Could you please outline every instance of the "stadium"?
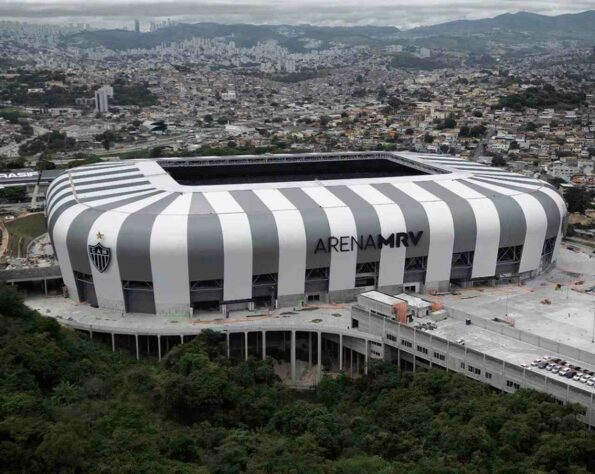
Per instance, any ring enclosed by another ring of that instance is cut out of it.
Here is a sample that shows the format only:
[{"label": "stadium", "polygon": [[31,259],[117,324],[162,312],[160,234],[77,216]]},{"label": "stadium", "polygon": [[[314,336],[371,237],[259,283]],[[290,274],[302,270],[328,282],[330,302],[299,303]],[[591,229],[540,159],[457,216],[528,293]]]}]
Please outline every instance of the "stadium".
[{"label": "stadium", "polygon": [[46,211],[49,232],[69,297],[92,305],[124,312],[169,315],[188,315],[194,312],[293,306],[305,302],[352,302],[360,292],[376,289],[391,295],[403,291],[425,292],[521,280],[535,276],[555,262],[564,229],[566,209],[563,199],[547,182],[449,156],[396,152],[342,153],[181,158],[104,163],[68,170],[54,180],[48,189]]}]

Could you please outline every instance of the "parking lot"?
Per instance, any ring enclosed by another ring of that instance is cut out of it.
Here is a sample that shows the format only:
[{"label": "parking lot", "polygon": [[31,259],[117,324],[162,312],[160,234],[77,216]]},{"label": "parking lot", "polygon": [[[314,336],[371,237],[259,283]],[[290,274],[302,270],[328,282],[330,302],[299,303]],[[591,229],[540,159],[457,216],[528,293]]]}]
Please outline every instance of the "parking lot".
[{"label": "parking lot", "polygon": [[590,352],[595,353],[595,292],[589,289],[595,288],[595,257],[590,250],[569,250],[564,243],[561,248],[556,267],[544,274],[521,285],[515,284],[500,285],[493,287],[470,288],[457,290],[457,294],[449,294],[430,298],[454,309],[491,320],[495,318],[508,321],[513,327],[526,332]]}]

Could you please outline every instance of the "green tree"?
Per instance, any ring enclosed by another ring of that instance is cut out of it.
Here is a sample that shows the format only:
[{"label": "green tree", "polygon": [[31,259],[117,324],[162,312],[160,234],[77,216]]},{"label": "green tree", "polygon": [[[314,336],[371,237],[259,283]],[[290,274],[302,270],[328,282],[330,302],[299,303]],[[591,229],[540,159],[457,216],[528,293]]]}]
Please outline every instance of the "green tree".
[{"label": "green tree", "polygon": [[499,155],[494,155],[496,156],[493,156],[491,161],[491,165],[495,167],[502,167],[506,166],[507,162],[506,161],[503,157]]},{"label": "green tree", "polygon": [[469,137],[470,135],[470,128],[466,125],[460,126],[459,137],[464,138]]},{"label": "green tree", "polygon": [[576,212],[583,214],[588,207],[592,199],[591,193],[586,189],[582,187],[572,187],[565,190],[564,194],[564,198],[567,204],[568,211],[573,213]]},{"label": "green tree", "polygon": [[162,146],[152,147],[149,153],[149,157],[152,158],[156,158],[163,157],[165,154],[165,147]]}]

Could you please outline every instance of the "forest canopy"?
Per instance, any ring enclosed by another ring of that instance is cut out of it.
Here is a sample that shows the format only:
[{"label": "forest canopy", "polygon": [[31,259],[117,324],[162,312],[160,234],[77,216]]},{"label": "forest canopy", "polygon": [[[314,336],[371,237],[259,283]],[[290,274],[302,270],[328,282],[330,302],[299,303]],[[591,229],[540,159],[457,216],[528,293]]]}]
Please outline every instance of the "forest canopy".
[{"label": "forest canopy", "polygon": [[27,308],[13,288],[0,286],[0,470],[5,473],[22,472],[279,473],[364,473],[593,472],[595,468],[595,439],[577,418],[582,407],[558,405],[543,395],[523,389],[510,396],[458,375],[438,370],[408,374],[387,363],[372,364],[366,378],[326,378],[312,391],[294,391],[285,387],[274,373],[275,360],[226,360],[222,335],[207,331],[189,343],[174,348],[162,362],[137,360],[88,340]]}]

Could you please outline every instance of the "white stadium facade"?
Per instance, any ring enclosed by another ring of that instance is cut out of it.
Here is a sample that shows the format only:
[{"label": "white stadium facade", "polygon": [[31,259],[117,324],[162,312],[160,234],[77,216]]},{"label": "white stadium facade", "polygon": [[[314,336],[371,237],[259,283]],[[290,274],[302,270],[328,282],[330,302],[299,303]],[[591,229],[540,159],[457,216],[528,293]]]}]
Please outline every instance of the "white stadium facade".
[{"label": "white stadium facade", "polygon": [[546,270],[556,259],[566,220],[566,205],[554,188],[542,181],[449,156],[395,152],[343,153],[184,158],[104,163],[68,170],[54,180],[48,190],[46,210],[49,232],[70,298],[123,312],[185,315],[203,309],[223,311],[295,305],[301,301],[341,302],[354,300],[357,294],[374,288],[391,295],[406,290],[422,292],[529,278]]}]

